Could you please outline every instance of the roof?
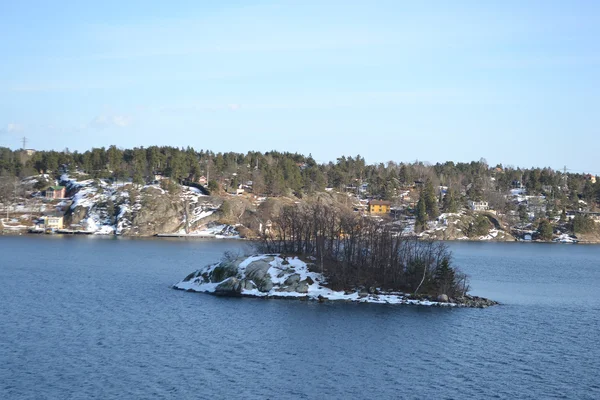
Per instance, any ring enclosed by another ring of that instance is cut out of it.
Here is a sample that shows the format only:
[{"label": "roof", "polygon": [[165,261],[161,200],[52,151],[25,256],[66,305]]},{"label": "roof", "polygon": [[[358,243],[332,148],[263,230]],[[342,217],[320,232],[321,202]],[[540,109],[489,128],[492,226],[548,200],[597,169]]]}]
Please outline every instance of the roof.
[{"label": "roof", "polygon": [[47,189],[49,190],[51,190],[58,191],[66,188],[63,186],[52,186]]},{"label": "roof", "polygon": [[391,204],[392,203],[388,201],[374,200],[370,200],[368,204],[371,205],[385,205],[390,206]]}]

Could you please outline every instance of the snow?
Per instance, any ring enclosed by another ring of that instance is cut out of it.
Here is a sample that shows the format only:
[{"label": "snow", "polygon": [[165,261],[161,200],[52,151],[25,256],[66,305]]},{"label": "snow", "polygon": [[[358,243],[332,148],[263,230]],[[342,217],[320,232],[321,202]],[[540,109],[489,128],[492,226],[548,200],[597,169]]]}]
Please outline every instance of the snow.
[{"label": "snow", "polygon": [[[223,239],[239,239],[241,238],[234,225],[216,224],[195,230],[189,233],[185,233],[185,229],[182,229],[177,233],[172,236],[189,237],[212,238]],[[159,236],[171,236],[168,234],[159,234]]]},{"label": "snow", "polygon": [[565,233],[563,233],[553,240],[554,242],[565,243],[578,243],[578,240],[575,238]]},{"label": "snow", "polygon": [[[131,195],[136,198],[130,198],[130,192],[133,185],[129,182],[113,182],[106,180],[91,179],[79,180],[64,173],[59,180],[67,186],[67,190],[73,194],[71,208],[73,210],[85,208],[85,215],[83,225],[87,232],[106,235],[111,234],[119,235],[128,232],[133,226],[132,217],[141,210],[143,197],[141,193],[150,190],[165,194],[165,190],[155,184],[143,186],[138,195]],[[205,201],[210,198],[202,194],[199,189],[190,187],[182,187],[181,198],[187,202],[190,212],[189,221],[181,220],[182,225],[189,222],[189,226],[197,226],[203,219],[212,215],[219,207]],[[203,233],[210,237],[228,237],[237,235],[237,233],[223,227],[219,229],[209,230]],[[115,213],[111,215],[108,211],[108,203],[112,203]]]},{"label": "snow", "polygon": [[[273,289],[267,292],[262,292],[257,289],[243,289],[241,293],[243,296],[256,297],[268,297],[307,298],[313,300],[325,299],[335,301],[347,301],[365,303],[392,304],[408,304],[432,306],[448,306],[453,307],[458,305],[453,303],[444,303],[421,300],[409,299],[402,293],[361,294],[358,290],[348,292],[332,290],[326,286],[327,282],[322,274],[310,271],[308,265],[298,257],[292,257],[284,258],[279,255],[255,255],[247,258],[239,264],[237,278],[246,279],[246,269],[252,262],[274,257],[274,260],[270,262],[269,274],[273,283]],[[216,263],[197,270],[194,277],[186,282],[182,281],[173,286],[177,289],[208,293],[214,293],[221,282],[216,283],[206,282],[201,275],[206,273],[210,274],[220,263]],[[308,285],[307,293],[280,291],[285,281],[293,274],[300,274],[300,281],[304,281],[310,277],[314,283]]]}]

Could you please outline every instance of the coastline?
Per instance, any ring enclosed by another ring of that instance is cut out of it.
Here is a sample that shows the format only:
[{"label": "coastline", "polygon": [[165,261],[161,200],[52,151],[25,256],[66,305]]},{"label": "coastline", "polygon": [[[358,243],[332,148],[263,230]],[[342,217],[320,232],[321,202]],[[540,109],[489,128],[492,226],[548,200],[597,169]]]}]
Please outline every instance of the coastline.
[{"label": "coastline", "polygon": [[[259,239],[236,236],[217,235],[208,233],[191,234],[171,233],[161,233],[153,235],[137,235],[107,234],[85,231],[79,231],[61,230],[61,232],[52,233],[47,235],[58,236],[58,235],[67,236],[121,237],[126,238],[142,238],[146,239],[150,238],[169,239],[211,239],[222,240],[259,241]],[[578,239],[569,242],[556,240],[549,241],[533,240],[490,240],[468,239],[434,239],[434,241],[456,243],[462,242],[477,243],[511,243],[564,244],[586,244],[591,245],[596,244],[600,244],[600,240],[593,241]],[[28,228],[10,229],[5,229],[0,232],[0,236],[36,236],[45,235],[45,233],[40,231],[33,232]]]}]

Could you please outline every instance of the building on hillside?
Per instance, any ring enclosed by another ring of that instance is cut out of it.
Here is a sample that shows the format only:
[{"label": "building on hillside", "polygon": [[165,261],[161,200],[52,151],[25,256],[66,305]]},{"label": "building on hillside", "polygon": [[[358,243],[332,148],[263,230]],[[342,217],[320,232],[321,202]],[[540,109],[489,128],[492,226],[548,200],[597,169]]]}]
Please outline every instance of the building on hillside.
[{"label": "building on hillside", "polygon": [[374,200],[370,200],[367,205],[367,209],[369,213],[380,214],[386,214],[390,212],[391,204],[392,203],[388,201]]},{"label": "building on hillside", "polygon": [[586,174],[585,177],[585,179],[590,181],[590,183],[595,184],[596,182],[596,176],[595,176],[591,174]]},{"label": "building on hillside", "polygon": [[48,199],[60,199],[65,198],[66,194],[66,188],[63,186],[52,186],[45,190],[45,198]]},{"label": "building on hillside", "polygon": [[43,218],[44,222],[44,229],[47,230],[52,230],[63,229],[63,217],[51,216],[47,216]]},{"label": "building on hillside", "polygon": [[200,176],[198,179],[198,183],[202,185],[206,185],[207,183],[207,178],[204,176]]},{"label": "building on hillside", "polygon": [[489,206],[488,202],[482,201],[478,201],[480,202],[470,200],[468,203],[469,204],[469,208],[474,211],[485,211],[489,210]]},{"label": "building on hillside", "polygon": [[159,182],[167,178],[160,172],[155,172],[154,175],[154,180],[155,182]]}]

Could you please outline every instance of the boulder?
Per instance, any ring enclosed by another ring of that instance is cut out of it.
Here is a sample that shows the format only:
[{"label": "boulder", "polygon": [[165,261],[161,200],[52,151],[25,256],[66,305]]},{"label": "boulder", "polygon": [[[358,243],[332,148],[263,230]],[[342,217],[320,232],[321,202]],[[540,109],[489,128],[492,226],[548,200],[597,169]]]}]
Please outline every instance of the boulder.
[{"label": "boulder", "polygon": [[284,284],[287,285],[293,285],[297,284],[300,280],[300,275],[298,274],[292,274],[285,280]]},{"label": "boulder", "polygon": [[296,292],[301,293],[308,293],[309,286],[307,282],[306,281],[302,281],[298,283],[296,287]]},{"label": "boulder", "polygon": [[240,295],[242,290],[242,286],[241,281],[234,277],[231,277],[220,283],[215,289],[215,294],[218,295],[231,296],[235,296]]},{"label": "boulder", "polygon": [[311,285],[315,282],[314,281],[310,276],[308,276],[305,281],[309,284],[307,285]]},{"label": "boulder", "polygon": [[271,267],[269,259],[264,259],[262,260],[258,260],[251,263],[246,267],[245,272],[246,278],[253,281],[256,285],[259,291],[264,292],[268,292],[273,288],[273,284],[271,280],[271,277],[268,271]]},{"label": "boulder", "polygon": [[439,302],[443,302],[447,303],[449,300],[448,296],[445,294],[441,294],[437,296],[437,301]]},{"label": "boulder", "polygon": [[246,278],[254,280],[262,280],[268,273],[268,271],[271,266],[267,260],[259,260],[255,261],[246,266],[245,271]]},{"label": "boulder", "polygon": [[217,267],[215,267],[210,275],[210,282],[217,283],[221,282],[228,278],[236,276],[238,272],[238,268],[239,262],[224,262],[220,263]]},{"label": "boulder", "polygon": [[259,291],[264,292],[268,292],[273,289],[273,284],[269,276],[268,276],[259,283],[257,283],[257,287]]},{"label": "boulder", "polygon": [[242,283],[242,288],[246,290],[252,290],[257,288],[253,281],[245,279],[241,281]]}]

